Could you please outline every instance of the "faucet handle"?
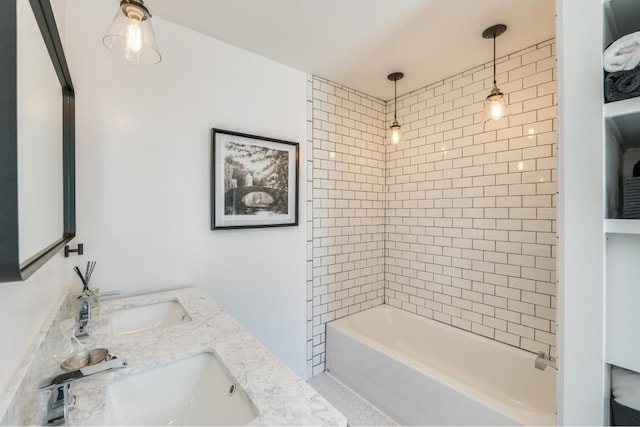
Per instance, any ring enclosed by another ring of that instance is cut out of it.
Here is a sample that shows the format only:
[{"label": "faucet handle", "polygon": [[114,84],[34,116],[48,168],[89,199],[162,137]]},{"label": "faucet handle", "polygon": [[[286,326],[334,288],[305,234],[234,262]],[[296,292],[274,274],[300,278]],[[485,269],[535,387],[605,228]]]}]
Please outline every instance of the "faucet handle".
[{"label": "faucet handle", "polygon": [[70,383],[75,380],[84,377],[79,370],[77,370],[57,375],[54,377],[46,379],[42,381],[37,391],[51,390],[67,383]]},{"label": "faucet handle", "polygon": [[42,381],[39,391],[52,389],[61,385],[69,383],[97,374],[110,371],[115,369],[128,367],[127,359],[120,359],[114,356],[112,359],[83,367],[79,369],[61,374],[49,379]]},{"label": "faucet handle", "polygon": [[120,359],[115,356],[114,355],[111,359],[98,363],[80,368],[79,372],[80,371],[83,377],[85,377],[104,372],[120,368],[124,368],[128,367],[128,363],[126,359]]}]

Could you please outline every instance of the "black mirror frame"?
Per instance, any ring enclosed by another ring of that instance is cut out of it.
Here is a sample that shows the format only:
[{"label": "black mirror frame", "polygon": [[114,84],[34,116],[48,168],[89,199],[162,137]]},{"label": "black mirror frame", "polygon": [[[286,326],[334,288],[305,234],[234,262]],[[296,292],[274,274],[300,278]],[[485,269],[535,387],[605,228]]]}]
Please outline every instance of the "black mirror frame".
[{"label": "black mirror frame", "polygon": [[69,241],[75,236],[76,229],[75,206],[75,95],[54,15],[49,0],[29,0],[32,9],[61,86],[63,109],[63,133],[62,137],[63,161],[64,229],[60,238],[21,264],[19,257],[18,215],[17,116],[17,53],[16,42],[17,38],[16,3],[24,0],[1,0],[0,5],[0,56],[3,60],[0,69],[0,156],[0,282],[25,280],[45,263]]}]

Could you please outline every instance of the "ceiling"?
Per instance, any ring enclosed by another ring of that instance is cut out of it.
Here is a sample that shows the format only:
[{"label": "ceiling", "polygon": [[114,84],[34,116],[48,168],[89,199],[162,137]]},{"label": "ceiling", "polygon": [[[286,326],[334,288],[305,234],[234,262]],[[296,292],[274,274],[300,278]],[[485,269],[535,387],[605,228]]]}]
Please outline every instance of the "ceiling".
[{"label": "ceiling", "polygon": [[[297,69],[325,78],[384,100],[393,99],[393,83],[386,79],[389,72],[402,71],[406,77],[398,82],[398,95],[414,90],[490,61],[492,57],[492,41],[481,37],[484,29],[498,23],[507,24],[508,30],[496,40],[497,57],[555,37],[555,0],[172,0],[146,0],[146,4],[154,15]],[[161,50],[162,35],[157,34]]]}]

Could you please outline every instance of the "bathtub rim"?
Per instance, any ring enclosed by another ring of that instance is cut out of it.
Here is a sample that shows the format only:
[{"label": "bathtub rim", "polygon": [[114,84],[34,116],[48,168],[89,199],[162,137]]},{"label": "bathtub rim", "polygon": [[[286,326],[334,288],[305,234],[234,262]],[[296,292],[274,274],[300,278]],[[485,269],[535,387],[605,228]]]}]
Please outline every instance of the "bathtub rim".
[{"label": "bathtub rim", "polygon": [[[449,376],[410,357],[389,346],[383,344],[353,329],[348,324],[353,317],[368,311],[395,311],[405,316],[415,317],[420,321],[442,329],[455,328],[456,332],[471,339],[489,344],[530,359],[532,369],[535,369],[534,364],[537,354],[505,343],[499,342],[457,327],[409,312],[388,304],[381,304],[361,311],[326,323],[327,337],[330,329],[351,337],[360,343],[381,353],[386,354],[413,369],[438,381],[447,387],[453,388],[468,398],[481,401],[493,410],[501,413],[515,421],[525,423],[525,425],[557,425],[557,394],[554,388],[556,408],[554,412],[542,412],[529,409],[525,406],[512,405],[475,388],[453,377]],[[327,371],[331,373],[329,356],[331,352],[327,351]],[[557,383],[558,375],[556,371],[555,375]]]}]

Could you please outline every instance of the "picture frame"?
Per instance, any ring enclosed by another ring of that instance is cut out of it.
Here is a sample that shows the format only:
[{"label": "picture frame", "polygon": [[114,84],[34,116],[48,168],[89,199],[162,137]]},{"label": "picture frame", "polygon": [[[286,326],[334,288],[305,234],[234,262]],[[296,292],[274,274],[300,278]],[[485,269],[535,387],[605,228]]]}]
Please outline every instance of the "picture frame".
[{"label": "picture frame", "polygon": [[271,227],[298,226],[299,163],[299,143],[213,128],[212,133],[211,204],[211,230]]}]

